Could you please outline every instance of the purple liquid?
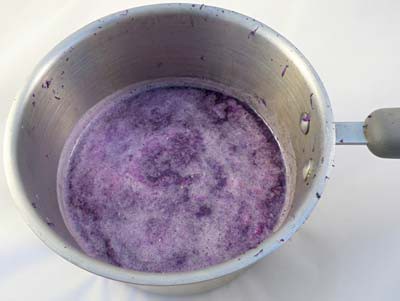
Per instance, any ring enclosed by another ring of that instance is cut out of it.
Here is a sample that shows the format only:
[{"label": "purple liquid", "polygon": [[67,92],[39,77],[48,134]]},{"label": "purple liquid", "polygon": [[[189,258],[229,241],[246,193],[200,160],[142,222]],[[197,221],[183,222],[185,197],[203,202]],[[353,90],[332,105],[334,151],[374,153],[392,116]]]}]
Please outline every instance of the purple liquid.
[{"label": "purple liquid", "polygon": [[213,91],[193,88],[159,88],[131,96],[118,97],[95,107],[90,116],[83,119],[66,144],[64,159],[59,165],[64,171],[58,183],[61,206],[66,224],[81,248],[89,255],[119,266],[140,271],[157,272],[189,271],[207,267],[233,258],[256,246],[271,234],[281,216],[285,200],[285,178],[284,165],[279,147],[268,128],[261,119],[235,99]]}]

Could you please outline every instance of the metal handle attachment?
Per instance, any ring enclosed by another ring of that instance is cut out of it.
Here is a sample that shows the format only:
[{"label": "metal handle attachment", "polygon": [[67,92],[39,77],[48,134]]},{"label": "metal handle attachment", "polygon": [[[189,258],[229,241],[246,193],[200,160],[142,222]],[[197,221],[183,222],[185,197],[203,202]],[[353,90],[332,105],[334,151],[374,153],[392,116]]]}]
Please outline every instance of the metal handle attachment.
[{"label": "metal handle attachment", "polygon": [[336,145],[367,145],[370,151],[377,156],[383,158],[400,158],[400,108],[383,108],[375,111],[368,116],[364,122],[340,122],[336,123]]}]

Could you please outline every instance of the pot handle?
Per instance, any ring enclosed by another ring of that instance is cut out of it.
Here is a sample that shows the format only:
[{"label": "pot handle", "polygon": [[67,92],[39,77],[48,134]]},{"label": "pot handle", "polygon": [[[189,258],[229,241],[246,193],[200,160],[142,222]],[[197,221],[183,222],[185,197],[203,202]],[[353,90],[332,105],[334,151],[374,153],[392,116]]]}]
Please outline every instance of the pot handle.
[{"label": "pot handle", "polygon": [[382,158],[400,158],[400,108],[383,108],[375,111],[368,116],[364,122],[338,122],[335,124],[336,128],[336,145],[367,145],[370,151],[375,155]]}]

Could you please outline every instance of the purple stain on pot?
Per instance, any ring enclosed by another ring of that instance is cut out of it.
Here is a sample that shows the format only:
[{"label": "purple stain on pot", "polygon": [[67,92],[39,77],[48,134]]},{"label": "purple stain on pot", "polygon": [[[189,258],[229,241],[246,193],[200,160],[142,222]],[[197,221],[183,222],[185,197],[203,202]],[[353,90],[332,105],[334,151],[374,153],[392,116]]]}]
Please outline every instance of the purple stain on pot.
[{"label": "purple stain on pot", "polygon": [[281,73],[281,77],[284,77],[288,68],[289,68],[289,65],[285,65],[285,66],[282,71]]},{"label": "purple stain on pot", "polygon": [[302,121],[306,122],[310,122],[311,120],[311,115],[308,113],[304,113],[302,116]]},{"label": "purple stain on pot", "polygon": [[262,253],[263,251],[263,249],[261,249],[261,250],[257,252],[254,256],[255,257],[256,257]]},{"label": "purple stain on pot", "polygon": [[42,88],[47,89],[50,87],[52,80],[53,79],[48,79],[47,81],[46,79],[44,83],[42,83]]},{"label": "purple stain on pot", "polygon": [[88,255],[122,267],[140,271],[161,272],[191,271],[217,264],[236,257],[257,246],[270,235],[280,219],[284,205],[286,188],[284,166],[279,146],[268,128],[257,115],[234,98],[207,89],[184,88],[159,88],[133,95],[127,93],[100,103],[83,118],[66,144],[66,150],[72,149],[72,153],[67,153],[60,165],[64,173],[60,180],[59,197],[66,224],[79,245]]},{"label": "purple stain on pot", "polygon": [[266,108],[267,105],[265,99],[261,98],[260,99],[261,101]]},{"label": "purple stain on pot", "polygon": [[252,37],[250,36],[255,36],[255,35],[259,28],[259,26],[257,26],[253,31],[252,29],[248,35],[248,38]]},{"label": "purple stain on pot", "polygon": [[46,217],[46,224],[51,227],[54,227],[55,225],[51,220],[50,218]]},{"label": "purple stain on pot", "polygon": [[129,11],[130,10],[126,10],[121,13],[120,14],[121,16],[125,16],[128,15]]},{"label": "purple stain on pot", "polygon": [[314,94],[312,92],[310,95],[310,106],[312,110],[314,110],[313,99]]}]

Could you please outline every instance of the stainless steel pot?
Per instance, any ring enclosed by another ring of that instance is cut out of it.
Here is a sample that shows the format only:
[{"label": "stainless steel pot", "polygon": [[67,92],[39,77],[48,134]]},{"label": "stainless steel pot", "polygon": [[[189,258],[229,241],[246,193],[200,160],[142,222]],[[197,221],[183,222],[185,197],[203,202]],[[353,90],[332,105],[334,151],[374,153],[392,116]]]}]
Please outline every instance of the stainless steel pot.
[{"label": "stainless steel pot", "polygon": [[[400,157],[400,109],[379,110],[368,118],[366,123],[334,123],[329,98],[318,76],[308,61],[291,43],[267,26],[251,18],[227,10],[203,5],[177,4],[163,4],[136,8],[116,13],[91,23],[56,46],[38,65],[12,108],[7,125],[4,147],[7,180],[16,203],[28,224],[44,243],[64,258],[82,268],[99,275],[161,293],[192,293],[207,290],[221,285],[232,279],[245,269],[276,249],[292,236],[305,221],[320,198],[333,162],[335,142],[339,144],[367,144],[375,154],[386,157]],[[288,214],[279,229],[258,247],[230,261],[198,271],[179,273],[147,273],[124,269],[90,258],[81,251],[67,230],[60,213],[56,192],[57,165],[65,140],[80,117],[91,107],[105,97],[129,85],[166,80],[178,79],[183,82],[196,80],[205,85],[213,84],[228,90],[250,104],[269,124],[282,147],[287,171],[288,193],[291,203]]]}]

